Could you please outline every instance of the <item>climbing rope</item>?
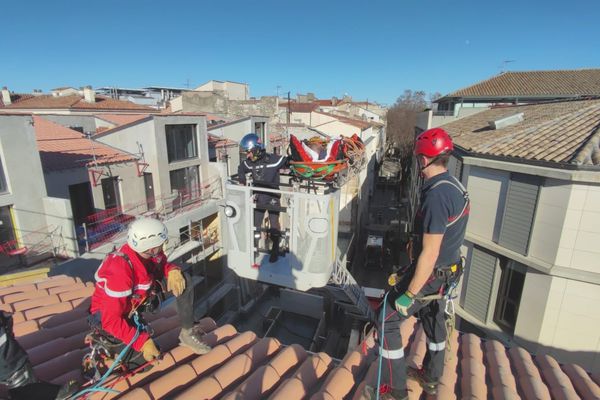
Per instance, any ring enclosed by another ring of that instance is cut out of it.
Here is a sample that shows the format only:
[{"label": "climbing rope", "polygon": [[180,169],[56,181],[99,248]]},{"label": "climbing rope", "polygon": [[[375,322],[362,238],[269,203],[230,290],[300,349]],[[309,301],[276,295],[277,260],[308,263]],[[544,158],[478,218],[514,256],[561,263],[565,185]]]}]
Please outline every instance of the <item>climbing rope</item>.
[{"label": "climbing rope", "polygon": [[[139,321],[139,315],[135,312],[133,315],[133,320],[136,326],[136,331],[130,342],[123,348],[109,368],[101,378],[92,386],[82,390],[69,397],[69,399],[77,399],[81,397],[86,398],[88,394],[95,392],[102,392],[118,394],[119,391],[106,387],[102,386],[107,379],[112,373],[115,368],[120,365],[122,359],[139,336],[141,330],[145,329],[143,325]],[[115,382],[110,386],[114,386]]]},{"label": "climbing rope", "polygon": [[381,314],[382,324],[381,330],[380,347],[378,361],[378,371],[376,391],[376,399],[379,400],[380,396],[381,377],[382,361],[383,358],[381,349],[383,348],[385,341],[384,332],[386,318],[385,317],[387,301],[387,298],[389,294],[389,291],[387,291],[384,297],[383,301],[383,305]]}]

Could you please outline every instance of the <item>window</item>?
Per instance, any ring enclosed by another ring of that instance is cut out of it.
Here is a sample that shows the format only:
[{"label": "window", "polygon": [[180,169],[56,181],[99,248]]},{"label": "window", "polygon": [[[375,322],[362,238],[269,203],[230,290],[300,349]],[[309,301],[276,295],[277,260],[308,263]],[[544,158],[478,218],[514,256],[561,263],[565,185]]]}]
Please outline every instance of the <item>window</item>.
[{"label": "window", "polygon": [[1,158],[0,160],[0,193],[3,193],[8,192],[8,189],[6,181],[3,166]]},{"label": "window", "polygon": [[515,326],[518,315],[519,306],[526,275],[526,267],[523,265],[511,260],[502,260],[500,264],[502,271],[500,286],[496,303],[494,317],[494,321],[504,330],[510,333],[514,333]]},{"label": "window", "polygon": [[498,244],[508,249],[527,256],[530,237],[535,214],[539,189],[541,182],[540,178],[532,175],[516,174],[512,174],[509,184],[506,197],[506,201],[498,240]]},{"label": "window", "polygon": [[15,232],[12,221],[11,214],[11,206],[2,206],[0,209],[0,243],[4,243],[15,239]]},{"label": "window", "polygon": [[171,171],[170,172],[171,191],[173,192],[177,191],[178,195],[178,201],[184,203],[198,198],[200,194],[199,189],[200,184],[199,180],[198,167],[194,166]]},{"label": "window", "polygon": [[198,154],[196,135],[196,125],[192,124],[184,124],[180,125],[165,125],[167,144],[168,161],[169,163],[192,158],[196,158]]},{"label": "window", "polygon": [[468,276],[465,283],[462,307],[480,322],[487,323],[488,312],[492,291],[496,265],[498,257],[494,254],[486,251],[478,247],[474,247],[472,253],[469,267],[467,268]]}]

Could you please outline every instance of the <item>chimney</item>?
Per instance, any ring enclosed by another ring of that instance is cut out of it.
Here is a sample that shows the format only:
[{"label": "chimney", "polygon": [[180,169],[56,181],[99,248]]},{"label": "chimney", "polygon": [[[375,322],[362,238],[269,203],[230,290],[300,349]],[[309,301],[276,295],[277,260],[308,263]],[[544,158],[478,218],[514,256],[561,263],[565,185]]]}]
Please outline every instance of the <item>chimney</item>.
[{"label": "chimney", "polygon": [[12,103],[9,90],[8,90],[6,86],[5,85],[2,89],[2,100],[5,106],[9,105]]},{"label": "chimney", "polygon": [[85,86],[83,89],[84,100],[89,103],[95,103],[95,92],[92,88],[91,86]]}]

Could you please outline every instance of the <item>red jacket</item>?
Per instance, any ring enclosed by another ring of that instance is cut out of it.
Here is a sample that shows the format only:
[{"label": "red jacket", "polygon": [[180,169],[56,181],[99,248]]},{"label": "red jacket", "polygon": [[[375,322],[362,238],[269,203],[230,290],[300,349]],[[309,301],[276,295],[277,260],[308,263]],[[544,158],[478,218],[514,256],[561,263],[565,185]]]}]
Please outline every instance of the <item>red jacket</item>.
[{"label": "red jacket", "polygon": [[[124,257],[111,253],[102,263],[95,274],[96,286],[92,296],[90,310],[91,314],[101,312],[102,329],[127,344],[131,341],[135,334],[136,328],[128,322],[128,315],[133,305],[139,303],[139,299],[143,299],[147,291],[152,287],[153,281],[165,278],[172,269],[179,269],[176,265],[168,263],[164,252],[151,259],[144,259],[140,256],[125,243],[118,251],[127,255],[131,263],[131,267]],[[139,336],[132,346],[138,352],[150,336],[145,332],[141,332]],[[137,295],[135,299],[131,296]]]}]

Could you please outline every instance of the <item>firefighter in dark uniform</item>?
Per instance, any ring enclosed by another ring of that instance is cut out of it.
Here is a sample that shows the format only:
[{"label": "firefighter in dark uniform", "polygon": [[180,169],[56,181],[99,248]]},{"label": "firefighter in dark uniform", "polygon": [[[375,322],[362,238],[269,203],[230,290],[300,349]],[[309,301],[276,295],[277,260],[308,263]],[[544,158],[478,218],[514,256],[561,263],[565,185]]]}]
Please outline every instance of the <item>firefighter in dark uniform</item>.
[{"label": "firefighter in dark uniform", "polygon": [[[382,357],[381,380],[383,384],[378,388],[382,399],[406,399],[406,366],[401,338],[399,334],[399,324],[405,319],[414,315],[420,320],[427,338],[427,352],[421,369],[408,368],[408,374],[419,382],[427,394],[435,394],[443,369],[447,336],[445,311],[447,290],[456,285],[462,272],[460,248],[463,242],[469,213],[469,202],[467,192],[460,182],[448,173],[447,166],[453,147],[452,139],[443,129],[435,128],[424,132],[416,138],[414,153],[424,181],[421,190],[420,203],[415,220],[412,254],[416,255],[415,260],[398,279],[388,295],[384,312],[385,320],[383,335],[384,339],[379,348]],[[375,397],[375,388],[366,387],[367,397]]]},{"label": "firefighter in dark uniform", "polygon": [[[280,170],[286,167],[288,163],[287,157],[266,153],[265,149],[258,136],[252,132],[243,137],[239,144],[241,156],[238,171],[239,180],[241,184],[246,184],[246,174],[251,174],[253,186],[261,188],[274,189],[278,190],[280,181]],[[279,217],[280,212],[276,209],[280,207],[280,195],[275,193],[261,192],[256,192],[255,198],[256,202],[256,206],[254,216],[254,225],[257,230],[255,233],[255,245],[257,245],[260,234],[260,228],[266,211],[268,211],[270,225],[269,234],[272,244],[269,261],[272,263],[278,261],[279,245],[281,235]]]},{"label": "firefighter in dark uniform", "polygon": [[32,399],[66,399],[78,391],[78,385],[74,382],[70,382],[62,386],[49,383],[38,380],[35,375],[27,354],[14,337],[12,316],[4,311],[0,311],[0,384],[5,385],[8,389],[10,399],[17,400],[21,399],[25,400]]}]

